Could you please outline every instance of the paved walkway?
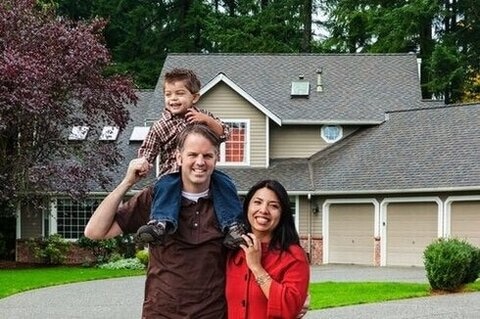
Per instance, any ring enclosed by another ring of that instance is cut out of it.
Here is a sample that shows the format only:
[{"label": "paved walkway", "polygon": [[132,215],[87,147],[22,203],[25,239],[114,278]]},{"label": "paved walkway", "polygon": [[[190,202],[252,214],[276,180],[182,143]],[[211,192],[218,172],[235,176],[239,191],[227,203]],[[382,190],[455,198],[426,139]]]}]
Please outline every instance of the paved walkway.
[{"label": "paved walkway", "polygon": [[[143,293],[144,277],[131,277],[125,278],[93,281],[46,288],[31,291],[5,298],[0,300],[0,319],[97,319],[131,319],[140,318]],[[346,318],[369,319],[375,318],[388,319],[449,319],[480,318],[480,293],[469,293],[467,294],[454,294],[363,305],[343,307],[315,311],[311,311],[304,317],[308,319]],[[312,268],[312,282],[327,281],[379,281],[412,282],[427,282],[424,270],[420,268],[408,267],[368,267],[344,265],[325,265]]]}]

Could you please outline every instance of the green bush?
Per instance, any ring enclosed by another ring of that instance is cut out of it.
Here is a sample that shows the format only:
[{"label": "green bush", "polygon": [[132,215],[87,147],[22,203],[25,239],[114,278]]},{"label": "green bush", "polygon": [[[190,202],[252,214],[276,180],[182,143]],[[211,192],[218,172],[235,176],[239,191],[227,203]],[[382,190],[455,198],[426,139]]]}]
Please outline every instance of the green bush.
[{"label": "green bush", "polygon": [[457,291],[469,280],[471,280],[472,265],[472,261],[475,249],[472,245],[458,239],[445,239],[441,238],[428,245],[424,252],[424,262],[428,280],[433,290]]},{"label": "green bush", "polygon": [[64,239],[58,234],[54,234],[47,237],[39,239],[32,239],[27,243],[36,258],[47,264],[62,264],[66,259],[67,255],[70,245],[70,243]]},{"label": "green bush", "polygon": [[78,245],[83,248],[91,251],[91,252],[95,258],[97,263],[104,263],[109,261],[110,256],[118,247],[118,243],[115,238],[100,240],[92,240],[86,237],[82,236],[77,241]]},{"label": "green bush", "polygon": [[111,269],[115,270],[122,269],[127,269],[138,270],[145,269],[145,265],[144,265],[136,258],[126,258],[128,259],[123,259],[113,262],[106,263],[98,266],[99,268],[104,269]]},{"label": "green bush", "polygon": [[144,265],[147,266],[149,261],[149,253],[147,249],[145,249],[137,251],[135,255],[138,260]]},{"label": "green bush", "polygon": [[464,282],[466,284],[475,282],[480,275],[480,248],[475,247],[472,245],[468,243],[466,243],[471,251],[471,261],[470,266],[468,269]]}]

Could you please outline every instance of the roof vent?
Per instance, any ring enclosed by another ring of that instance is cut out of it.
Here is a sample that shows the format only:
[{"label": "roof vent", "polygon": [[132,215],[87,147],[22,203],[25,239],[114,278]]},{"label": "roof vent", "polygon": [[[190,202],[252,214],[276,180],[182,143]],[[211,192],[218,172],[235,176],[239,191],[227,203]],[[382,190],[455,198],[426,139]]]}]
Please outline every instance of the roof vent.
[{"label": "roof vent", "polygon": [[309,82],[304,80],[304,76],[303,74],[299,74],[299,80],[295,81],[292,81],[291,86],[291,96],[294,97],[308,97],[310,88],[309,86]]}]

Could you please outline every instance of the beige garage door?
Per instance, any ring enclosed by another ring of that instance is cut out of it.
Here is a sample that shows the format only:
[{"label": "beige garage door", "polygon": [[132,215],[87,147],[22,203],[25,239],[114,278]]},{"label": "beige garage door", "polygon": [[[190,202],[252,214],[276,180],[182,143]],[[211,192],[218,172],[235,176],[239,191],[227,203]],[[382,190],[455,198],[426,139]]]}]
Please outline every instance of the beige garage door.
[{"label": "beige garage door", "polygon": [[466,201],[462,202],[453,202],[451,205],[451,236],[466,240],[476,246],[480,246],[480,201]]},{"label": "beige garage door", "polygon": [[438,218],[438,205],[435,203],[392,203],[387,206],[386,219],[386,265],[411,266],[423,266],[423,251],[431,242],[437,238]]},{"label": "beige garage door", "polygon": [[335,204],[330,206],[329,211],[329,237],[328,241],[329,257],[329,263],[339,263],[358,264],[373,265],[374,259],[374,206],[370,204]]}]

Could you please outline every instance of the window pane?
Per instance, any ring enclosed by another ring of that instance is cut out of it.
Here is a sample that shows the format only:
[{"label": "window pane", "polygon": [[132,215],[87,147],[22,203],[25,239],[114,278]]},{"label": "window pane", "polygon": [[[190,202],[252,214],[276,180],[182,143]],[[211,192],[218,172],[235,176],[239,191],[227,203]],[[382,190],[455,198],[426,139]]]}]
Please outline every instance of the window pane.
[{"label": "window pane", "polygon": [[246,161],[245,154],[247,140],[246,142],[246,123],[240,122],[225,122],[230,128],[230,135],[229,139],[225,142],[224,159],[225,162],[242,163]]},{"label": "window pane", "polygon": [[68,199],[57,199],[57,233],[68,239],[77,239],[83,236],[84,229],[87,222],[90,218],[100,201],[99,199],[87,199],[84,201],[79,202]]}]

